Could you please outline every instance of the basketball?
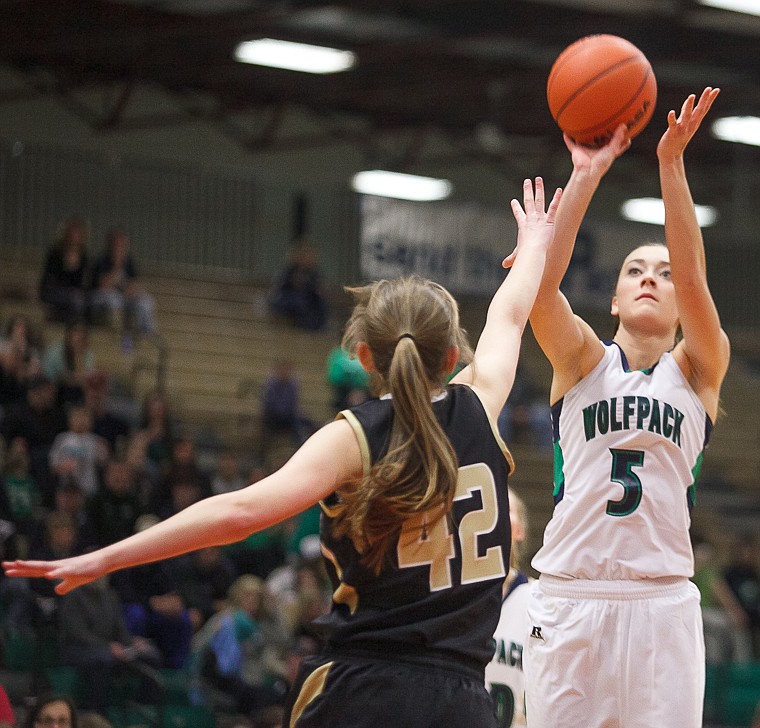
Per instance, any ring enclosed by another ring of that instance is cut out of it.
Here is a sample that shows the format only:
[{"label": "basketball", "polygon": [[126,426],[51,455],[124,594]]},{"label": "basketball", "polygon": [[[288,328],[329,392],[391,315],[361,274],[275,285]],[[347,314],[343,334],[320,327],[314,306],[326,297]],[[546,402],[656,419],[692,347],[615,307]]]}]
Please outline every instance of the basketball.
[{"label": "basketball", "polygon": [[604,145],[621,123],[626,124],[629,138],[633,138],[643,130],[651,119],[656,104],[657,84],[651,65],[643,53],[629,41],[615,35],[601,34],[583,37],[570,45],[555,60],[547,80],[547,99],[552,116],[560,128],[577,143],[588,146],[597,147]]}]

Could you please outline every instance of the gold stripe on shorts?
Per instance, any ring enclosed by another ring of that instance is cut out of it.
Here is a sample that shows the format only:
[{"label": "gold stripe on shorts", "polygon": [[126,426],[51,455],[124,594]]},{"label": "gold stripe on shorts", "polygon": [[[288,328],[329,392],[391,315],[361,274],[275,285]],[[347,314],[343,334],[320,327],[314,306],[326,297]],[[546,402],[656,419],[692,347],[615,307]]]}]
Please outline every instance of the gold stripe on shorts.
[{"label": "gold stripe on shorts", "polygon": [[322,693],[330,668],[333,663],[329,662],[313,671],[304,682],[292,710],[289,727],[294,728],[306,707]]}]

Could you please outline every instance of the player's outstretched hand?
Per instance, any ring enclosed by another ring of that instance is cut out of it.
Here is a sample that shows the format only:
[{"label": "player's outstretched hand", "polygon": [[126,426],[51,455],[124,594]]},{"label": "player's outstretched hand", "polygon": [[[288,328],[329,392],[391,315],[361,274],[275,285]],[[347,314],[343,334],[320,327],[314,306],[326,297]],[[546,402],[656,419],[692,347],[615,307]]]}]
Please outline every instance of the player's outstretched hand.
[{"label": "player's outstretched hand", "polygon": [[502,261],[502,267],[507,268],[512,266],[521,248],[529,245],[548,246],[553,239],[556,214],[562,192],[560,188],[556,190],[547,210],[545,206],[545,196],[543,179],[536,176],[534,192],[534,183],[529,179],[524,180],[523,187],[523,205],[516,199],[511,200],[511,208],[518,227],[517,245],[514,251]]},{"label": "player's outstretched hand", "polygon": [[720,92],[719,88],[705,87],[695,107],[696,95],[692,94],[687,97],[682,106],[680,113],[677,118],[675,110],[670,110],[667,117],[668,127],[658,143],[657,154],[661,163],[667,163],[679,158],[695,133]]},{"label": "player's outstretched hand", "polygon": [[43,578],[59,581],[55,588],[56,594],[65,594],[77,587],[95,580],[105,574],[106,570],[100,565],[101,561],[94,552],[71,558],[52,561],[11,561],[3,562],[2,566],[7,576],[12,577]]}]

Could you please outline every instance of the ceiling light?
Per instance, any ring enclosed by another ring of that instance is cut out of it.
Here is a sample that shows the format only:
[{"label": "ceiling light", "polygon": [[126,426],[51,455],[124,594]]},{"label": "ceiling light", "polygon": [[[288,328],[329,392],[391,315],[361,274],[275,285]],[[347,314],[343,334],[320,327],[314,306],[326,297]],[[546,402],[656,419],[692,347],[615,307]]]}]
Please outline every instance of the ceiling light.
[{"label": "ceiling light", "polygon": [[712,132],[713,136],[719,139],[731,142],[760,146],[760,118],[751,116],[736,116],[734,117],[726,117],[718,119],[712,124]]},{"label": "ceiling light", "polygon": [[[663,201],[658,198],[638,198],[628,200],[621,206],[621,213],[623,217],[629,220],[651,224],[663,225],[665,221],[665,211]],[[708,227],[714,224],[718,218],[717,210],[712,206],[694,205],[699,227]]]},{"label": "ceiling light", "polygon": [[698,0],[701,4],[717,8],[722,9],[749,14],[760,15],[760,4],[755,0]]},{"label": "ceiling light", "polygon": [[265,39],[241,42],[236,48],[234,54],[235,59],[241,62],[317,74],[326,74],[348,70],[356,64],[356,56],[354,52],[312,45],[265,38]]},{"label": "ceiling light", "polygon": [[352,179],[352,188],[357,192],[370,195],[417,201],[432,201],[444,199],[450,196],[453,190],[453,184],[447,180],[379,170],[358,172]]}]

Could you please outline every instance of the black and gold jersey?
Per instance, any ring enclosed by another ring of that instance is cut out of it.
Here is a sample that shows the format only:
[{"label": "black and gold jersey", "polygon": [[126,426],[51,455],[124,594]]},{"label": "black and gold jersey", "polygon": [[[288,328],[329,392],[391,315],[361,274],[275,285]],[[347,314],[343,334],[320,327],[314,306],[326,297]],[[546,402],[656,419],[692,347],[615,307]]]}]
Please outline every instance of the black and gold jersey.
[{"label": "black and gold jersey", "polygon": [[[373,655],[458,668],[467,667],[481,671],[493,654],[493,633],[499,617],[502,584],[509,567],[510,531],[507,479],[512,466],[511,456],[475,392],[467,385],[450,385],[432,406],[459,459],[459,475],[451,516],[427,523],[424,515],[410,519],[401,529],[384,568],[377,576],[361,563],[361,557],[350,537],[335,538],[332,533],[332,514],[339,495],[335,494],[322,503],[322,548],[334,589],[332,610],[317,622],[324,631],[329,651]],[[368,402],[339,414],[352,425],[360,445],[365,472],[387,451],[393,416],[392,401],[388,398]]]}]

